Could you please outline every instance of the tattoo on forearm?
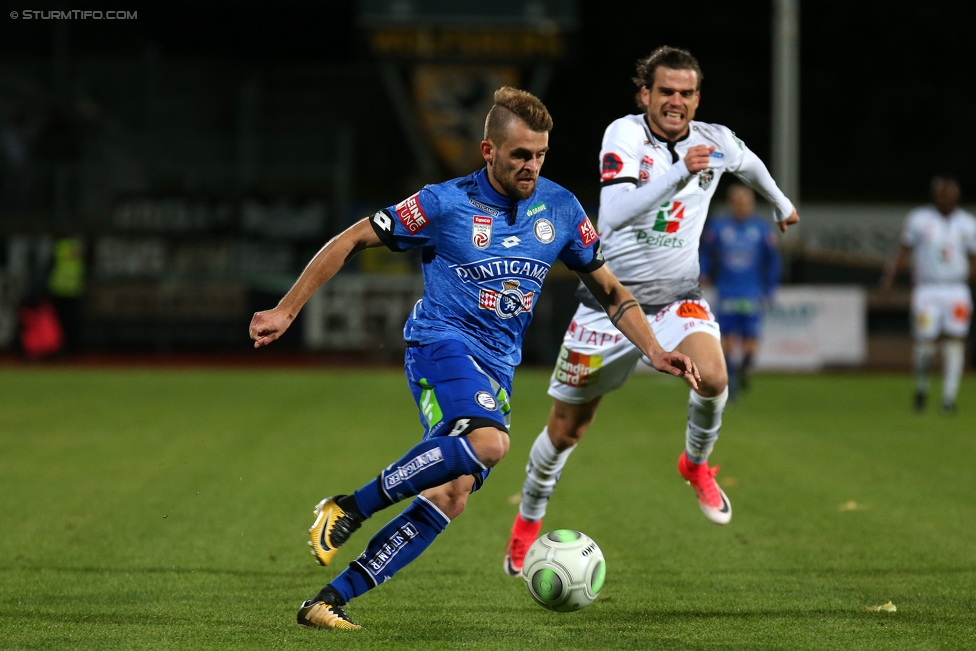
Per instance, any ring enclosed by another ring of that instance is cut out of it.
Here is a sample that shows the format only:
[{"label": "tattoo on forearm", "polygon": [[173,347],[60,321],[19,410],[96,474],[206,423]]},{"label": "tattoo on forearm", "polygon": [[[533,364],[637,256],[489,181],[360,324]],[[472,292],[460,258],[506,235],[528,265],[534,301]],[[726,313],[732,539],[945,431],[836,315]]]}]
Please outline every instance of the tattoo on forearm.
[{"label": "tattoo on forearm", "polygon": [[610,316],[611,322],[615,327],[622,317],[624,313],[634,307],[638,307],[637,301],[632,299],[626,301],[620,305],[614,314]]}]

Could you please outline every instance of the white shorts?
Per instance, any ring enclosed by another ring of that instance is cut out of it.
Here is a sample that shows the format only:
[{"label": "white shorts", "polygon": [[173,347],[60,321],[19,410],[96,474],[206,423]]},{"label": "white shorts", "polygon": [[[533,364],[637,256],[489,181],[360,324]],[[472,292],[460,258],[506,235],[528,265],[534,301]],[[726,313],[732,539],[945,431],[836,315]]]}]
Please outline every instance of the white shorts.
[{"label": "white shorts", "polygon": [[972,297],[968,286],[962,282],[951,284],[921,284],[915,287],[912,293],[911,305],[914,335],[917,339],[930,340],[943,335],[959,338],[965,338],[969,330],[973,308]]},{"label": "white shorts", "polygon": [[[561,401],[572,404],[586,403],[623,386],[632,373],[642,354],[610,321],[606,313],[580,305],[566,333],[550,383],[549,395]],[[720,340],[720,330],[706,300],[684,300],[671,303],[656,314],[647,316],[647,320],[662,348],[671,352],[692,332],[706,332]]]}]

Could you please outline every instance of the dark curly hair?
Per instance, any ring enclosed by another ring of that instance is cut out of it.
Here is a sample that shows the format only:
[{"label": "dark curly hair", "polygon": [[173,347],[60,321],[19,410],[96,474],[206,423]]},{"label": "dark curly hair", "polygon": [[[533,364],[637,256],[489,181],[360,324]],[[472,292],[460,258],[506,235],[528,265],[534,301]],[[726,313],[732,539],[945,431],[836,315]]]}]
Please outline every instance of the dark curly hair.
[{"label": "dark curly hair", "polygon": [[[639,89],[645,87],[652,90],[657,67],[663,67],[676,70],[693,70],[696,74],[697,83],[696,90],[700,91],[703,75],[698,61],[689,51],[669,46],[660,46],[648,56],[637,61],[636,66],[636,76],[631,79]],[[636,100],[638,107],[642,110],[646,108],[640,98],[640,91],[638,90]]]}]

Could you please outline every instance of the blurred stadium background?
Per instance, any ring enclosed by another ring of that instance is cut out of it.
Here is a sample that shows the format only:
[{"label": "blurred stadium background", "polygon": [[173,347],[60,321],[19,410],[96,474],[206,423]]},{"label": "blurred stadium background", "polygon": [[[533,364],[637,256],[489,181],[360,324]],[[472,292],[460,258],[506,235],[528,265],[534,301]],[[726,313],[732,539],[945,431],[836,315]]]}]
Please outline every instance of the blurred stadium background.
[{"label": "blurred stadium background", "polygon": [[[810,369],[836,366],[899,369],[909,365],[908,277],[886,298],[876,289],[883,262],[894,250],[906,210],[927,201],[930,176],[948,171],[961,179],[964,207],[976,185],[968,146],[955,125],[968,122],[975,93],[967,72],[971,62],[963,2],[901,3],[795,2],[700,3],[679,8],[561,0],[478,2],[363,0],[319,3],[177,2],[124,6],[92,1],[83,9],[136,11],[124,20],[45,20],[43,11],[74,9],[74,5],[4,9],[0,55],[0,349],[5,360],[22,358],[20,307],[53,304],[66,335],[60,358],[247,355],[246,325],[252,312],[274,304],[319,245],[357,219],[403,198],[422,185],[467,173],[481,165],[476,148],[492,90],[503,84],[519,85],[541,96],[553,113],[552,153],[544,174],[575,192],[591,215],[598,213],[598,148],[607,123],[633,110],[632,62],[661,43],[688,47],[706,72],[699,119],[727,124],[770,165],[787,194],[798,201],[803,223],[782,245],[786,261],[780,302],[768,313],[760,367]],[[421,288],[418,259],[373,249],[362,255],[301,314],[301,323],[261,359],[396,361],[401,353],[401,323]],[[552,273],[526,344],[526,363],[548,365],[575,304],[572,273]]]},{"label": "blurred stadium background", "polygon": [[[311,506],[330,491],[356,485],[415,441],[420,429],[400,371],[402,322],[421,289],[418,258],[373,249],[359,256],[310,302],[286,337],[268,349],[253,351],[246,331],[252,312],[274,305],[315,251],[343,227],[430,184],[480,167],[476,146],[493,89],[506,83],[541,95],[556,120],[544,174],[577,194],[592,217],[598,212],[600,139],[610,121],[633,111],[633,63],[662,43],[689,48],[705,73],[699,119],[729,125],[768,164],[804,220],[782,240],[784,285],[766,320],[759,368],[804,372],[758,376],[747,397],[727,411],[716,456],[737,517],[728,528],[707,523],[674,468],[685,423],[685,386],[673,378],[644,373],[610,396],[551,506],[546,527],[576,527],[598,539],[609,566],[605,599],[580,613],[560,618],[533,605],[522,586],[499,571],[528,450],[551,405],[544,387],[575,303],[575,276],[554,266],[525,343],[526,368],[519,369],[511,452],[461,518],[410,569],[354,605],[367,630],[341,641],[347,648],[892,649],[973,648],[976,637],[976,549],[972,511],[976,382],[963,380],[957,417],[911,413],[909,278],[886,297],[876,288],[909,208],[926,203],[933,174],[956,174],[970,211],[976,192],[969,128],[975,96],[969,3],[947,0],[616,3],[587,0],[454,0],[75,2],[54,0],[48,5],[4,3],[0,16],[0,507],[7,524],[0,548],[0,649],[210,648],[306,648],[331,641],[294,626],[295,607],[351,559],[386,518],[373,518],[328,570],[315,566],[304,547]],[[126,11],[124,19],[51,19],[49,11]],[[36,327],[55,312],[64,337]],[[891,599],[898,613],[867,612]],[[312,368],[235,368],[268,363]],[[38,336],[24,347],[32,314]]]}]

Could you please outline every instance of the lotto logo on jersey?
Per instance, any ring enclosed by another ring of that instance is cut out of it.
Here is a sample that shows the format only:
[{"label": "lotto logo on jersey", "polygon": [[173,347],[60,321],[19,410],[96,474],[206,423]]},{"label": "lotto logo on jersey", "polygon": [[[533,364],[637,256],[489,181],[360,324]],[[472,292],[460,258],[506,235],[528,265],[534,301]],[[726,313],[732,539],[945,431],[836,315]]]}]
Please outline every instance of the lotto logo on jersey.
[{"label": "lotto logo on jersey", "polygon": [[410,234],[415,234],[428,225],[429,221],[418,199],[418,194],[416,194],[399,203],[395,207],[395,211],[398,218],[403,225]]},{"label": "lotto logo on jersey", "polygon": [[674,233],[678,231],[680,224],[680,220],[684,219],[685,215],[685,203],[678,201],[664,203],[659,210],[654,224],[652,230],[659,232]]},{"label": "lotto logo on jersey", "polygon": [[588,247],[589,246],[598,239],[598,235],[588,217],[578,226],[581,239],[584,247]]},{"label": "lotto logo on jersey", "polygon": [[616,154],[611,152],[604,155],[601,167],[601,180],[605,181],[613,179],[615,177],[622,171],[623,163],[620,157]]},{"label": "lotto logo on jersey", "polygon": [[597,383],[602,365],[602,355],[587,355],[570,350],[563,346],[560,351],[554,373],[557,381],[572,387],[584,387]]},{"label": "lotto logo on jersey", "polygon": [[493,221],[491,217],[476,215],[473,218],[472,242],[475,247],[479,249],[485,249],[489,246],[491,241],[492,225]]}]

